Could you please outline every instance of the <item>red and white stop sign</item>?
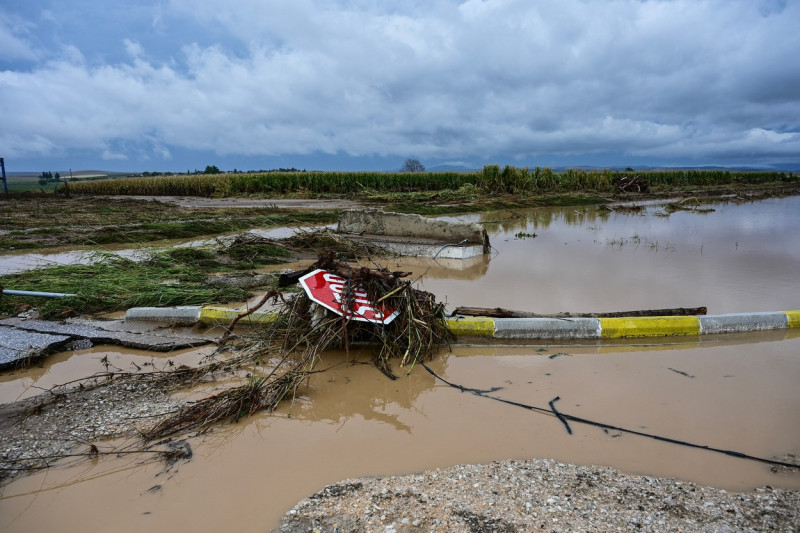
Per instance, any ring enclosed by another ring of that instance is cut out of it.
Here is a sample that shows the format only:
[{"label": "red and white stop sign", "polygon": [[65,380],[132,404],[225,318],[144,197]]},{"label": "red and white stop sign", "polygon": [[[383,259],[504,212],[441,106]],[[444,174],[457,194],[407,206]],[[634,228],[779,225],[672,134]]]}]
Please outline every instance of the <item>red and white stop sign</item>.
[{"label": "red and white stop sign", "polygon": [[339,276],[322,269],[318,269],[301,277],[299,281],[310,299],[342,316],[356,320],[384,324],[390,323],[399,313],[394,307],[382,303],[374,304],[360,285],[347,287],[347,281]]}]

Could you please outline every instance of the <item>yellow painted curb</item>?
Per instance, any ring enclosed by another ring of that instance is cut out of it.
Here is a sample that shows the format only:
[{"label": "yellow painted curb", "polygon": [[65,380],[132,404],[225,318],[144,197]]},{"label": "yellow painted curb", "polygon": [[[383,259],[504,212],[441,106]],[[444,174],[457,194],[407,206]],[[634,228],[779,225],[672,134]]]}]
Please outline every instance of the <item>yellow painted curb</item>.
[{"label": "yellow painted curb", "polygon": [[456,335],[488,337],[494,337],[495,331],[495,324],[493,319],[489,317],[460,317],[458,318],[447,318],[447,325],[450,332]]},{"label": "yellow painted curb", "polygon": [[[200,311],[199,321],[206,323],[227,324],[233,320],[246,309],[236,309],[220,307],[203,307]],[[275,319],[275,315],[271,313],[257,311],[241,319],[239,323],[267,323],[271,322]]]},{"label": "yellow painted curb", "polygon": [[787,315],[788,321],[788,328],[800,328],[800,310],[792,310],[790,311],[783,311],[783,313]]},{"label": "yellow painted curb", "polygon": [[659,336],[700,335],[700,320],[695,316],[672,316],[670,317],[647,317],[625,318],[600,318],[602,338],[644,337]]}]

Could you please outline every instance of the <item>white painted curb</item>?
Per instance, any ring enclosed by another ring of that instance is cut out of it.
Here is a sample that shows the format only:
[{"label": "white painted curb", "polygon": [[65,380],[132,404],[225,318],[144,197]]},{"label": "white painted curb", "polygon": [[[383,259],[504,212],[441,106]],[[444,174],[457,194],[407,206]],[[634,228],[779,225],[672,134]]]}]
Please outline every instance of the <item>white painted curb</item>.
[{"label": "white painted curb", "polygon": [[194,323],[199,321],[202,306],[181,306],[177,307],[162,308],[154,307],[144,307],[132,308],[127,311],[125,316],[126,320],[137,320],[167,322],[189,322]]},{"label": "white painted curb", "polygon": [[[800,310],[787,311],[723,314],[719,315],[612,318],[522,318],[452,317],[447,319],[448,328],[455,335],[484,337],[502,339],[588,339],[684,336],[800,328]],[[126,319],[171,322],[202,322],[210,324],[227,324],[246,310],[209,306],[186,306],[169,308],[131,308],[126,314]],[[276,316],[271,312],[257,311],[245,317],[242,322],[254,325],[271,322]]]}]

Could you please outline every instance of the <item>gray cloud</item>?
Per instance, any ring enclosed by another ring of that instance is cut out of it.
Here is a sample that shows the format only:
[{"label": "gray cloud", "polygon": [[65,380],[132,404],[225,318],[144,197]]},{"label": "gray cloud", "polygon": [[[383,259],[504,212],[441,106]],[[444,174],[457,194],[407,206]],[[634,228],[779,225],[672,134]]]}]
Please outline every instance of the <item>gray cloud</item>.
[{"label": "gray cloud", "polygon": [[30,32],[31,28],[31,24],[17,16],[5,14],[0,10],[0,50],[7,61],[20,60],[35,60],[38,56],[33,45],[30,41],[31,37]]},{"label": "gray cloud", "polygon": [[[169,159],[175,148],[208,151],[223,155],[347,154],[353,156],[417,156],[436,160],[488,158],[501,153],[520,160],[570,155],[578,165],[583,154],[612,153],[689,163],[770,164],[797,160],[800,153],[800,33],[796,32],[800,2],[677,0],[673,1],[487,0],[414,2],[386,8],[373,3],[299,0],[289,3],[245,0],[232,4],[218,0],[174,0],[165,6],[137,7],[137,17],[147,21],[154,33],[127,33],[123,26],[116,30],[117,61],[98,61],[99,51],[75,46],[62,36],[44,58],[29,39],[35,21],[27,21],[28,32],[1,32],[0,48],[30,65],[0,70],[0,98],[5,122],[15,127],[0,129],[0,142],[8,156],[44,158],[92,150],[106,159]],[[177,47],[173,41],[184,25],[193,29]],[[16,14],[0,14],[0,30]],[[171,35],[168,47],[158,36]]]}]

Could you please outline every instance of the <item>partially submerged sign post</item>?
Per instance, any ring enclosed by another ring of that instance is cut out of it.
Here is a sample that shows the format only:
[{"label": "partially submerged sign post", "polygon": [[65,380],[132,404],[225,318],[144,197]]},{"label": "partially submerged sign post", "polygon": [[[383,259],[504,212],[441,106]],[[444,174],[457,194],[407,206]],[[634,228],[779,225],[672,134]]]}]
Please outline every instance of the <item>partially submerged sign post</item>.
[{"label": "partially submerged sign post", "polygon": [[370,300],[368,295],[360,285],[349,285],[348,280],[322,269],[317,269],[301,277],[299,282],[311,300],[340,315],[350,319],[381,324],[389,324],[399,313],[394,307],[381,303],[376,304]]}]

